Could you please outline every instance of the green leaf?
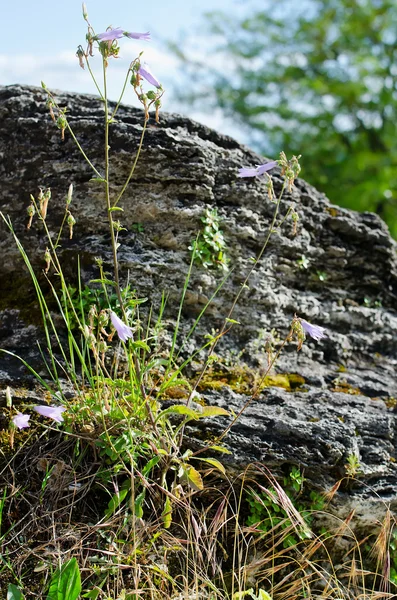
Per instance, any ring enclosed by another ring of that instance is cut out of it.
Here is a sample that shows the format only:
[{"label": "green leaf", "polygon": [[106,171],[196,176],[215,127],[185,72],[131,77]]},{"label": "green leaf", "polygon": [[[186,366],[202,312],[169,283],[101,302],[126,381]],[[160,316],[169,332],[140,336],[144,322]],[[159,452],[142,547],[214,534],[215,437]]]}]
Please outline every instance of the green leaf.
[{"label": "green leaf", "polygon": [[110,208],[109,212],[121,211],[124,212],[124,209],[120,207],[116,206],[115,206],[111,208]]},{"label": "green leaf", "polygon": [[203,490],[204,486],[200,473],[195,469],[191,466],[185,465],[181,465],[182,472],[180,476],[181,479],[187,482],[190,487],[195,491],[199,491]]},{"label": "green leaf", "polygon": [[229,416],[229,412],[226,410],[220,407],[214,406],[204,406],[203,408],[202,406],[202,411],[199,416],[201,418],[206,417],[225,416]]},{"label": "green leaf", "polygon": [[168,495],[166,498],[164,506],[162,513],[163,522],[164,528],[168,529],[171,525],[172,521],[172,507],[171,500]]},{"label": "green leaf", "polygon": [[214,450],[225,454],[232,454],[232,452],[223,446],[215,445],[209,447],[210,450]]},{"label": "green leaf", "polygon": [[146,492],[145,488],[135,499],[134,505],[135,517],[138,518],[142,518],[143,514],[143,503],[145,499]]},{"label": "green leaf", "polygon": [[197,458],[197,460],[199,460],[203,462],[205,462],[213,466],[218,469],[218,470],[224,474],[226,474],[225,468],[222,464],[221,462],[216,459],[212,458]]},{"label": "green leaf", "polygon": [[257,598],[259,599],[257,600],[272,600],[272,596],[271,596],[265,591],[263,589],[259,589]]},{"label": "green leaf", "polygon": [[145,343],[141,341],[137,341],[135,342],[131,342],[131,346],[135,349],[141,348],[148,352],[150,352],[150,347]]},{"label": "green leaf", "polygon": [[107,510],[105,512],[105,517],[109,517],[113,514],[123,501],[128,494],[131,488],[131,480],[129,479],[124,482],[119,492],[113,495],[113,496],[109,502]]},{"label": "green leaf", "polygon": [[77,600],[81,592],[81,584],[80,573],[77,561],[75,556],[59,568],[56,571],[51,580],[47,600]]},{"label": "green leaf", "polygon": [[20,590],[13,584],[9,584],[7,592],[7,600],[24,600],[24,596]]},{"label": "green leaf", "polygon": [[95,182],[106,183],[106,179],[99,177],[94,177],[90,179],[91,182]]},{"label": "green leaf", "polygon": [[170,407],[159,413],[158,417],[157,417],[156,421],[165,416],[169,414],[185,415],[192,419],[197,419],[201,417],[201,413],[199,413],[190,408],[185,405],[175,405]]}]

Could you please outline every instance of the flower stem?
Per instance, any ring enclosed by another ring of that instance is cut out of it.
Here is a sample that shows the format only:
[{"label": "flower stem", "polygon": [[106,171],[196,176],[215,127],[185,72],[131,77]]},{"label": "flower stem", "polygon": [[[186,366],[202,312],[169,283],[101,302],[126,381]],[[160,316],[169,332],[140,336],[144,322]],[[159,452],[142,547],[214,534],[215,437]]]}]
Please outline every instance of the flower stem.
[{"label": "flower stem", "polygon": [[126,181],[122,189],[113,205],[115,208],[122,197],[130,181],[135,169],[142,149],[143,141],[147,126],[148,118],[145,119],[142,131],[138,148],[137,153],[131,168],[130,172]]}]

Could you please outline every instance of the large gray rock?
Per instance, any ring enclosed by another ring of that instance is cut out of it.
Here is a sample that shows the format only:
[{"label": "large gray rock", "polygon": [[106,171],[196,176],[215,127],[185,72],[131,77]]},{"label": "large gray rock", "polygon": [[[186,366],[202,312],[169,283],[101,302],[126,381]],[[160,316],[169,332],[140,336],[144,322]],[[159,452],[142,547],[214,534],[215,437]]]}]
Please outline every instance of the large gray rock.
[{"label": "large gray rock", "polygon": [[[218,368],[228,373],[244,361],[263,370],[266,360],[261,339],[274,328],[284,338],[294,313],[327,328],[328,337],[319,343],[308,341],[298,354],[295,343],[286,345],[275,372],[298,375],[301,385],[295,392],[272,386],[254,400],[226,439],[233,451],[228,464],[240,467],[250,461],[261,461],[275,469],[287,464],[300,464],[311,482],[330,486],[343,472],[348,455],[359,455],[364,482],[372,485],[381,499],[396,502],[397,468],[395,462],[397,331],[397,271],[396,246],[380,218],[370,213],[360,214],[331,205],[327,199],[303,180],[298,180],[291,193],[286,193],[281,204],[282,216],[293,201],[300,218],[296,236],[288,220],[272,237],[267,250],[233,314],[240,323],[223,340],[217,352],[228,360]],[[174,318],[191,257],[188,248],[201,226],[200,218],[206,207],[218,207],[232,271],[185,350],[192,352],[201,342],[203,333],[219,328],[255,256],[263,244],[274,209],[260,179],[237,180],[236,175],[239,166],[258,164],[262,159],[238,143],[180,115],[162,114],[160,125],[150,123],[137,169],[122,201],[122,222],[128,231],[121,234],[120,262],[122,278],[129,276],[140,296],[147,296],[156,308],[164,290],[168,295],[168,319]],[[74,185],[72,210],[77,222],[73,240],[62,239],[63,261],[71,277],[75,277],[78,255],[85,280],[97,275],[93,257],[100,256],[111,265],[104,197],[100,184],[90,182],[92,174],[67,132],[64,143],[48,114],[45,95],[41,89],[13,86],[0,88],[0,209],[10,217],[21,241],[40,274],[46,244],[37,220],[30,231],[26,230],[29,194],[37,195],[39,187],[52,187],[48,221],[51,232],[56,232],[63,214],[64,199],[70,182]],[[0,345],[37,362],[39,356],[33,345],[39,331],[29,277],[5,226],[0,224],[0,246],[1,250]],[[103,106],[96,97],[61,93],[56,96],[61,107],[68,106],[68,118],[79,140],[97,169],[103,170]],[[142,130],[142,112],[122,105],[110,132],[112,191],[116,194],[128,173]],[[186,332],[220,281],[222,274],[197,267],[193,271],[186,298],[182,330]],[[202,392],[206,401],[239,410],[248,397],[230,386],[214,392],[207,388]],[[0,357],[1,381],[9,383],[24,375],[24,368]],[[216,434],[227,421],[215,420],[202,425],[209,435]],[[279,169],[274,170],[275,191],[281,190],[282,180]],[[370,493],[356,488],[357,504]],[[145,230],[137,234],[132,224],[140,223]],[[232,359],[244,350],[241,362]]]}]

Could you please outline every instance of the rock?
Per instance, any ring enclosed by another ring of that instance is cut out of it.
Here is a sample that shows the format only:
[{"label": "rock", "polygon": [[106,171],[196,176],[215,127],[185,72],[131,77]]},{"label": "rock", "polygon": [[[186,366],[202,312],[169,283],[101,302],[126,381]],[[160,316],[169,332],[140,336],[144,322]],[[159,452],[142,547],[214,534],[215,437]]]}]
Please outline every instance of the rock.
[{"label": "rock", "polygon": [[[363,485],[341,493],[345,507],[360,503],[369,495],[368,508],[376,512],[384,500],[395,506],[397,477],[395,429],[395,407],[397,400],[397,269],[396,246],[382,220],[374,214],[361,214],[331,205],[325,196],[299,178],[294,188],[282,197],[279,224],[293,202],[300,217],[296,235],[289,219],[277,230],[232,315],[242,325],[235,325],[219,345],[216,352],[236,368],[243,362],[263,370],[266,364],[263,338],[274,329],[283,340],[295,313],[327,329],[327,338],[318,342],[309,339],[298,353],[294,342],[287,345],[278,362],[275,372],[300,376],[305,384],[290,392],[282,387],[268,387],[253,401],[225,439],[233,454],[226,459],[230,468],[240,468],[252,461],[261,461],[276,471],[292,464],[301,465],[311,485],[330,486],[344,474],[348,455],[359,456],[363,484],[372,486],[372,493]],[[267,198],[264,179],[236,179],[238,167],[264,162],[260,157],[231,139],[179,115],[162,113],[159,126],[150,121],[138,165],[121,203],[121,220],[127,231],[121,232],[119,257],[123,281],[129,276],[140,297],[147,297],[158,309],[163,290],[168,294],[167,320],[172,327],[190,261],[189,247],[202,226],[200,219],[207,207],[218,208],[231,268],[229,276],[184,350],[191,353],[202,344],[204,334],[220,327],[253,261],[262,247],[275,207]],[[112,268],[103,191],[67,133],[64,142],[49,116],[42,89],[30,87],[0,87],[0,209],[10,219],[44,286],[43,266],[46,243],[37,219],[28,232],[26,211],[31,193],[37,196],[40,187],[52,189],[47,223],[52,234],[58,231],[70,182],[75,189],[71,209],[76,220],[73,239],[63,236],[60,253],[68,276],[76,281],[78,256],[84,281],[99,276],[94,257],[100,256]],[[0,298],[0,346],[20,354],[37,366],[41,360],[34,341],[40,334],[40,316],[34,309],[35,301],[29,276],[5,225],[0,226],[2,292]],[[99,172],[103,172],[103,106],[96,96],[56,93],[60,106],[68,108],[67,116],[80,142]],[[128,173],[142,132],[142,111],[121,105],[110,135],[112,194],[118,193]],[[194,267],[187,293],[181,335],[187,332],[222,278],[222,272]],[[205,401],[238,411],[249,397],[227,386],[220,390],[203,390]],[[25,367],[1,357],[0,374],[3,385],[25,377]],[[228,419],[213,419],[191,429],[198,438],[219,434]],[[272,171],[276,193],[281,191],[282,181],[279,169]]]}]

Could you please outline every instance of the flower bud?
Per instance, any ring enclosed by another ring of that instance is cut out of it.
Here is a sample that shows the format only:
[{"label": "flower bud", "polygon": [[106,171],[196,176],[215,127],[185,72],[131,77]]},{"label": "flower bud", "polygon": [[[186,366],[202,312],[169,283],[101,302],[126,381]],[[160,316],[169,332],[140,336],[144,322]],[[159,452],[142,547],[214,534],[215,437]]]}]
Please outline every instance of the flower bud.
[{"label": "flower bud", "polygon": [[51,197],[51,191],[49,187],[42,196],[42,200],[40,202],[40,213],[43,220],[45,220],[47,215],[48,203]]},{"label": "flower bud", "polygon": [[87,22],[88,16],[87,8],[85,2],[83,2],[82,5],[82,11],[84,20],[86,20]]},{"label": "flower bud", "polygon": [[51,262],[51,255],[49,250],[47,246],[45,253],[44,258],[44,259],[46,263],[46,267],[44,272],[47,274],[50,268]]},{"label": "flower bud", "polygon": [[34,213],[35,215],[35,209],[33,204],[32,204],[27,208],[27,212],[29,217],[29,221],[27,227],[27,229],[30,229],[32,224]]},{"label": "flower bud", "polygon": [[85,67],[83,59],[85,55],[85,54],[80,45],[79,48],[77,50],[76,55],[78,58],[80,67],[83,69],[85,68]]},{"label": "flower bud", "polygon": [[64,136],[64,133],[67,126],[67,120],[63,112],[58,117],[57,121],[56,122],[57,126],[61,131],[61,138],[63,142],[65,138]]},{"label": "flower bud", "polygon": [[67,195],[66,204],[68,206],[69,206],[72,200],[73,190],[73,185],[72,182],[69,186]]},{"label": "flower bud", "polygon": [[155,119],[156,123],[159,123],[159,110],[161,106],[161,102],[160,99],[157,99],[155,102]]},{"label": "flower bud", "polygon": [[67,218],[67,223],[69,227],[69,233],[70,231],[69,239],[72,239],[73,237],[73,226],[75,225],[76,221],[71,213],[70,212]]}]

